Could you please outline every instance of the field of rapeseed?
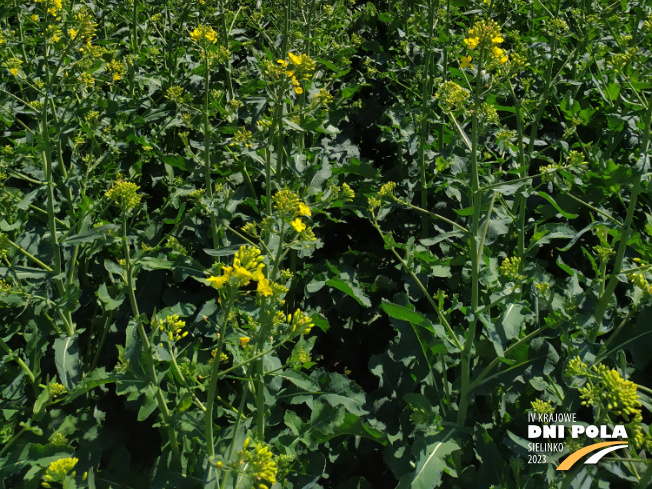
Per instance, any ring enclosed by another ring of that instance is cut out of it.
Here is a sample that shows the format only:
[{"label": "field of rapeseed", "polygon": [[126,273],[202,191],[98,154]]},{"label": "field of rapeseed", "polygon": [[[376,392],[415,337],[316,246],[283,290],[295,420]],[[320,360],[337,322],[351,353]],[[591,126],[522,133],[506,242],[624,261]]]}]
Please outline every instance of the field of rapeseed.
[{"label": "field of rapeseed", "polygon": [[1,0],[0,11],[0,487],[69,489],[478,488],[648,488],[652,483],[652,191],[652,5],[644,1],[542,0],[241,0]]}]

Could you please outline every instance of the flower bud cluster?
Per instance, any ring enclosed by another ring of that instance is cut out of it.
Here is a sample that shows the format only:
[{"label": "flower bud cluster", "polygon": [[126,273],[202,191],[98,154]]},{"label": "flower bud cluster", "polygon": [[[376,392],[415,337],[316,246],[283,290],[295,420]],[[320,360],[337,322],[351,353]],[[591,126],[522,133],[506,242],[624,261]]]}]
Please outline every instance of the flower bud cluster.
[{"label": "flower bud cluster", "polygon": [[[45,485],[50,482],[56,482],[63,483],[68,474],[75,466],[78,462],[77,458],[65,457],[67,458],[61,458],[55,461],[51,462],[43,478],[45,487],[50,487],[49,484]],[[71,476],[75,477],[75,472],[72,472]]]},{"label": "flower bud cluster", "polygon": [[512,280],[519,281],[524,280],[526,277],[520,274],[519,271],[521,264],[521,257],[508,257],[502,263],[499,268],[501,274],[507,278]]},{"label": "flower bud cluster", "polygon": [[106,192],[105,196],[125,211],[130,211],[140,204],[142,198],[142,194],[138,193],[139,186],[131,182],[127,182],[122,180],[118,180],[109,191]]},{"label": "flower bud cluster", "polygon": [[188,331],[183,331],[183,329],[186,325],[186,321],[180,320],[179,315],[175,314],[171,316],[168,315],[164,320],[158,320],[158,325],[159,329],[162,333],[167,334],[169,341],[172,342],[178,341],[188,335]]}]

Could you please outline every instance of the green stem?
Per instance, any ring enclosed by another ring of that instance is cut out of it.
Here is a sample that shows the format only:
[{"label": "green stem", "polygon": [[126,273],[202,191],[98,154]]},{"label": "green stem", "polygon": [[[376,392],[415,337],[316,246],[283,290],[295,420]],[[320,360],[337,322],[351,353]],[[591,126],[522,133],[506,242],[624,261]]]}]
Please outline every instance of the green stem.
[{"label": "green stem", "polygon": [[[630,199],[625,220],[621,234],[617,251],[611,275],[605,291],[599,299],[594,316],[596,324],[590,336],[592,341],[596,340],[608,305],[615,291],[618,281],[618,275],[621,273],[622,263],[627,246],[630,230],[637,204],[639,194],[642,187],[643,178],[636,178],[631,192]],[[647,108],[644,120],[643,138],[641,146],[641,156],[644,160],[640,168],[641,173],[647,167],[648,159],[647,153],[649,148],[652,113],[652,96],[648,99]]]},{"label": "green stem", "polygon": [[23,427],[20,431],[11,438],[0,451],[0,457],[14,444],[25,431],[29,431],[27,429]]},{"label": "green stem", "polygon": [[[520,339],[515,343],[504,351],[503,358],[507,358],[509,354],[521,345],[529,342],[536,337],[546,329],[548,328],[548,325],[544,325],[526,336]],[[499,357],[495,357],[490,363],[478,376],[469,386],[469,392],[481,385],[483,380],[500,361]]]},{"label": "green stem", "polygon": [[49,272],[54,272],[54,270],[50,267],[31,254],[15,243],[7,238],[8,243],[15,248],[24,255]]},{"label": "green stem", "polygon": [[[424,110],[420,115],[422,117],[419,138],[419,170],[420,192],[421,199],[420,206],[424,209],[428,208],[425,153],[427,140],[429,133],[430,104],[429,101],[431,97],[431,80],[430,73],[434,55],[432,47],[434,36],[428,34],[425,57],[425,63],[423,68],[421,84],[421,103]],[[435,6],[433,0],[428,0],[428,26],[435,26],[434,20]],[[421,231],[423,236],[426,236],[430,225],[427,213],[422,216]]]},{"label": "green stem", "polygon": [[[478,115],[478,110],[475,110],[472,116],[471,158],[471,180],[470,199],[473,205],[473,216],[471,226],[471,232],[469,237],[470,245],[472,275],[471,280],[471,317],[469,327],[461,357],[461,377],[460,399],[457,418],[457,422],[461,427],[465,424],[470,392],[470,371],[471,357],[477,326],[477,315],[479,300],[479,264],[482,258],[482,251],[479,247],[478,239],[479,221],[480,223],[483,192],[479,184],[478,143],[479,136]],[[482,79],[479,72],[477,73],[474,97],[474,106],[479,109],[482,86]],[[478,63],[478,70],[482,65],[485,51],[481,48]]]},{"label": "green stem", "polygon": [[[211,176],[210,145],[210,141],[211,135],[210,131],[209,112],[210,78],[210,64],[207,50],[205,47],[203,52],[205,64],[205,78],[204,76],[205,88],[203,114],[204,136],[204,157],[205,181],[206,189],[210,202],[213,203],[213,189]],[[219,240],[218,240],[216,219],[213,212],[210,212],[210,220],[211,232],[213,243],[213,248],[217,249],[219,245]]]},{"label": "green stem", "polygon": [[155,398],[163,419],[164,425],[167,432],[172,451],[176,459],[180,460],[181,454],[175,430],[171,423],[172,418],[161,389],[158,382],[158,378],[155,367],[155,362],[151,350],[151,345],[141,320],[135,294],[127,235],[127,214],[123,208],[122,215],[122,227],[123,249],[125,260],[127,284],[132,311],[136,321],[138,331],[144,346],[146,362],[150,379],[150,386],[154,391]]},{"label": "green stem", "polygon": [[[410,268],[403,258],[398,254],[393,246],[391,246],[390,250],[402,265],[405,270],[413,279],[437,314],[439,319],[444,325],[447,330],[450,337],[449,339],[453,345],[462,350],[464,347],[458,339],[440,307],[439,306],[416,275]],[[380,235],[384,242],[385,240],[385,236],[374,217],[372,221],[372,225]]]},{"label": "green stem", "polygon": [[11,358],[18,364],[30,379],[33,385],[36,382],[35,377],[31,370],[18,355],[14,356],[14,352],[6,343],[1,337],[0,339],[0,346],[7,354]]},{"label": "green stem", "polygon": [[21,14],[21,11],[19,7],[18,0],[14,0],[14,6],[16,10],[16,14],[18,21],[18,25],[19,37],[23,58],[23,62],[26,63],[28,62],[28,58],[26,52],[26,45],[24,37],[23,28],[23,18]]},{"label": "green stem", "polygon": [[[222,21],[220,25],[222,41],[226,49],[230,48],[228,39],[229,31],[227,28],[226,19],[226,13],[225,2],[226,1],[222,0],[220,5],[221,17]],[[229,58],[226,63],[226,83],[229,95],[229,101],[234,99],[235,96],[233,86],[231,74],[231,61]]]},{"label": "green stem", "polygon": [[213,469],[215,453],[213,426],[213,406],[218,392],[217,385],[220,363],[220,358],[223,348],[225,335],[230,313],[235,299],[235,293],[228,285],[227,292],[228,295],[222,317],[222,323],[220,329],[216,354],[213,360],[209,383],[206,405],[206,410],[204,415],[205,424],[204,428],[205,432],[206,443],[209,459],[209,476],[209,480]]},{"label": "green stem", "polygon": [[[56,287],[61,298],[66,298],[66,289],[62,275],[62,268],[61,251],[57,234],[57,227],[54,212],[54,189],[52,155],[52,146],[49,134],[48,113],[48,107],[50,98],[51,80],[49,68],[49,53],[47,43],[47,38],[44,37],[44,63],[46,83],[44,91],[44,101],[41,116],[41,125],[40,130],[43,141],[42,157],[46,176],[47,188],[47,203],[48,225],[54,261],[54,270]],[[74,334],[74,325],[70,310],[66,310],[63,314],[65,327],[68,335],[71,336]]]}]

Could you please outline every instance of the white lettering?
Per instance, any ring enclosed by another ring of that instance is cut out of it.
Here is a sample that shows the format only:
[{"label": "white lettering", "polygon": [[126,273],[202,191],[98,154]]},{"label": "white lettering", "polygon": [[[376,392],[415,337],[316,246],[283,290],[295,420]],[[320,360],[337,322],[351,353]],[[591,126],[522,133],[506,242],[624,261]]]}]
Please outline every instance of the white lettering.
[{"label": "white lettering", "polygon": [[572,438],[577,438],[583,433],[585,429],[584,426],[580,425],[573,425],[571,428],[572,434]]},{"label": "white lettering", "polygon": [[586,435],[590,438],[595,438],[599,433],[599,429],[595,426],[591,425],[586,428]]},{"label": "white lettering", "polygon": [[628,438],[628,436],[624,426],[622,425],[616,425],[614,428],[613,437],[616,438]]},{"label": "white lettering", "polygon": [[541,436],[542,431],[540,426],[534,425],[528,425],[528,438],[537,438]]}]

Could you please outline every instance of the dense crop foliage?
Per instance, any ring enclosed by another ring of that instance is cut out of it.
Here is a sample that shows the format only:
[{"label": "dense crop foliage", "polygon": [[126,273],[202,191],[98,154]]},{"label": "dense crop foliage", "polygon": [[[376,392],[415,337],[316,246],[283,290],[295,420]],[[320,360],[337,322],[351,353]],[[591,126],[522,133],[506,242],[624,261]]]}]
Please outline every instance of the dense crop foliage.
[{"label": "dense crop foliage", "polygon": [[[304,0],[255,1],[101,0],[4,0],[0,9],[0,470],[0,485],[6,488],[203,488],[568,488],[647,487],[651,484],[652,202],[650,191],[652,96],[652,7],[643,2],[513,0],[505,2]],[[584,425],[625,426],[628,445],[593,465],[577,464],[565,472],[554,470],[569,453],[603,438],[565,439],[565,449],[533,462],[527,428],[530,416],[573,412]]]}]

